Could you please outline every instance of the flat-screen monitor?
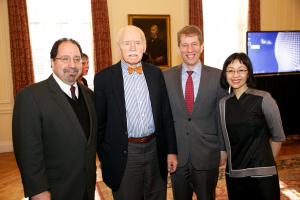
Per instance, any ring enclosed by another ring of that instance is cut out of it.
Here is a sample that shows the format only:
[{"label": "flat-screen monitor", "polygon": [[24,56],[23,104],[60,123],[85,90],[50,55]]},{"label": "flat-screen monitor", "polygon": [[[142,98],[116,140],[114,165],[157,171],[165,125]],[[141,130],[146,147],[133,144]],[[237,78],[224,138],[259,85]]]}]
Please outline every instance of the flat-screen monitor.
[{"label": "flat-screen monitor", "polygon": [[247,53],[253,65],[254,74],[260,75],[269,74],[295,73],[300,73],[300,31],[247,31]]}]

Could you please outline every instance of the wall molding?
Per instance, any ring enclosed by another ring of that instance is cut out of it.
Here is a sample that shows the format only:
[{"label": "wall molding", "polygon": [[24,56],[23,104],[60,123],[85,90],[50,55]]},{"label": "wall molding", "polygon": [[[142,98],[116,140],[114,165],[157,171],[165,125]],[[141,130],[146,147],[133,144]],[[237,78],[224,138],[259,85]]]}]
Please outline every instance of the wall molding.
[{"label": "wall molding", "polygon": [[13,152],[13,145],[11,141],[0,141],[0,153],[9,152]]},{"label": "wall molding", "polygon": [[3,108],[5,109],[0,109],[0,114],[12,114],[13,113],[13,109],[11,108]]},{"label": "wall molding", "polygon": [[[6,98],[8,99],[0,99],[0,104],[11,104],[12,102],[11,98]],[[7,87],[6,86],[6,88],[7,88]]]}]

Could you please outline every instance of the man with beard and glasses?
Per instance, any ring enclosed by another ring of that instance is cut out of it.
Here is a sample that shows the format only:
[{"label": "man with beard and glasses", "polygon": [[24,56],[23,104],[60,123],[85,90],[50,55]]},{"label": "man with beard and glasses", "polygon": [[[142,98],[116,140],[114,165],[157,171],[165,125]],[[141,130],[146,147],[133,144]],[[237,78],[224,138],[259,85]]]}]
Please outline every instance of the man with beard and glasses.
[{"label": "man with beard and glasses", "polygon": [[94,199],[95,184],[96,178],[96,166],[95,162],[96,148],[96,117],[92,93],[88,88],[77,82],[82,70],[82,51],[80,45],[73,39],[62,38],[54,43],[50,53],[51,63],[53,73],[48,79],[22,89],[17,95],[14,108],[13,117],[13,141],[16,160],[21,173],[25,196],[33,200],[61,200],[65,199],[80,200],[90,200]]}]

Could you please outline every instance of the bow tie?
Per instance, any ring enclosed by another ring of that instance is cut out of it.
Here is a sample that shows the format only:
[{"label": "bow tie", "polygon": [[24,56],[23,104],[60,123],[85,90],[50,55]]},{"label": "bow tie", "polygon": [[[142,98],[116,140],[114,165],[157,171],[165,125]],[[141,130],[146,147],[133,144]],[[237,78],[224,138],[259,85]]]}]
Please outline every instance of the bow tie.
[{"label": "bow tie", "polygon": [[143,71],[142,66],[132,67],[133,66],[128,66],[128,73],[131,74],[135,71],[140,75],[140,73],[141,75]]}]

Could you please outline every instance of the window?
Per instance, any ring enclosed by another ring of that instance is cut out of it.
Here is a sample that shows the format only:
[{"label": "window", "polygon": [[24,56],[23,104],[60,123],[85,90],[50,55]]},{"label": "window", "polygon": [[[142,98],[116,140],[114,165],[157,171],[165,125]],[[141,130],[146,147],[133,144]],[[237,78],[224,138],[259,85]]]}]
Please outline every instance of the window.
[{"label": "window", "polygon": [[94,76],[93,55],[93,38],[92,31],[91,8],[90,1],[82,0],[65,1],[57,0],[46,1],[34,0],[27,0],[28,17],[30,34],[30,39],[32,51],[33,63],[35,79],[35,83],[48,78],[52,71],[50,59],[50,51],[54,42],[63,37],[75,39],[81,45],[83,52],[89,56],[90,64],[90,68],[87,76],[85,76],[89,85],[92,85]]},{"label": "window", "polygon": [[205,64],[217,68],[222,69],[224,61],[229,55],[235,52],[246,52],[246,33],[247,29],[248,1],[234,0],[225,1],[213,0],[203,0],[203,8],[204,30],[204,58]]}]

